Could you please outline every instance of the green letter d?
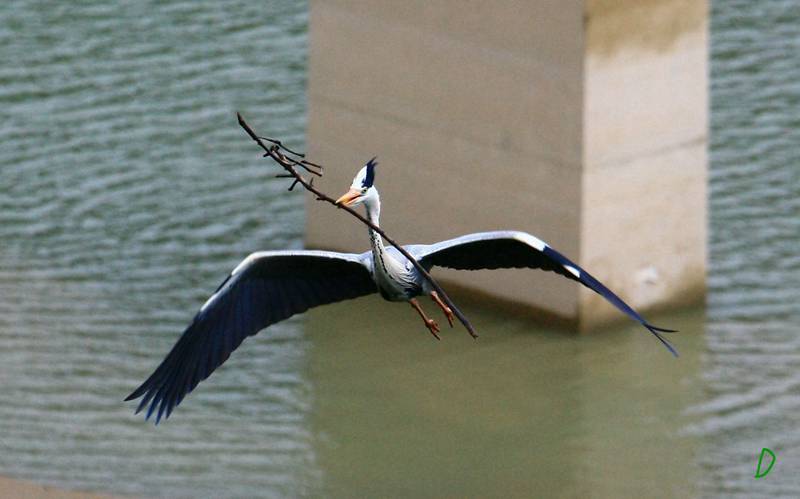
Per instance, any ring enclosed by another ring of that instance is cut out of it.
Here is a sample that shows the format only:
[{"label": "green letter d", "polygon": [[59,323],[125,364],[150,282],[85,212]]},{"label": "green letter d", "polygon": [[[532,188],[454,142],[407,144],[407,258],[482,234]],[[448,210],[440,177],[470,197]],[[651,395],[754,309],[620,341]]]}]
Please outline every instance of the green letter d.
[{"label": "green letter d", "polygon": [[[755,476],[756,479],[759,479],[767,475],[771,470],[774,465],[776,460],[776,456],[771,450],[767,448],[763,448],[759,457],[758,463]],[[767,468],[763,472],[761,472],[763,457],[764,459],[765,454],[769,454],[772,458]]]}]

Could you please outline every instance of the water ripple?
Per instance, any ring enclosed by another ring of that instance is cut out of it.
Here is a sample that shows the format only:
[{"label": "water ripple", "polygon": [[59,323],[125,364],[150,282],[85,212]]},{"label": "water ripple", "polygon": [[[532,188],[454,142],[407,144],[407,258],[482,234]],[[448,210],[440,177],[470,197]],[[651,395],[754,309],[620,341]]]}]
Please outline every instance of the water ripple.
[{"label": "water ripple", "polygon": [[[800,441],[800,398],[800,306],[800,250],[796,242],[800,227],[800,150],[795,146],[800,138],[796,109],[800,99],[800,39],[797,34],[796,5],[788,0],[757,4],[740,0],[713,3],[712,22],[711,233],[707,339],[708,344],[703,365],[706,400],[686,411],[697,420],[686,428],[686,434],[702,437],[707,444],[696,460],[701,470],[699,489],[705,497],[795,497],[800,489],[795,469],[800,469],[800,454],[794,451]],[[779,453],[782,472],[770,477],[769,483],[752,479],[755,460],[762,447],[768,447]]]},{"label": "water ripple", "polygon": [[233,356],[231,369],[223,368],[180,408],[180,419],[154,428],[133,416],[120,399],[154,367],[219,280],[250,251],[301,245],[301,196],[288,196],[234,122],[235,109],[261,116],[270,132],[303,146],[307,5],[277,0],[266,4],[174,2],[168,5],[85,3],[77,5],[54,4],[43,10],[33,2],[20,0],[0,5],[0,56],[11,63],[0,68],[0,186],[0,338],[1,473],[82,489],[107,489],[112,482],[117,492],[148,496],[190,497],[295,496],[308,494],[319,480],[307,427],[311,393],[303,373],[307,347],[299,321],[287,321]]}]

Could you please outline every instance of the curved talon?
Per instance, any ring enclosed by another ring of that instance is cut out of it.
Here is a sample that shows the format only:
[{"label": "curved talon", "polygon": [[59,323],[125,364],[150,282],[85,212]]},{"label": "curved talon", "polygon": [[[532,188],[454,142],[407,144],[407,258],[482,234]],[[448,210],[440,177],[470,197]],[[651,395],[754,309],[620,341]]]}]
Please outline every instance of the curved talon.
[{"label": "curved talon", "polygon": [[439,326],[433,319],[429,319],[424,313],[419,303],[416,299],[417,298],[413,298],[408,301],[414,309],[418,312],[423,321],[430,332],[437,340],[441,339],[438,334],[440,330]]},{"label": "curved talon", "polygon": [[443,310],[450,326],[452,329],[454,326],[454,315],[452,311],[449,307],[447,307],[443,309]]},{"label": "curved talon", "polygon": [[451,328],[455,325],[453,320],[455,316],[453,312],[450,307],[445,304],[441,299],[436,291],[432,291],[430,295],[432,299],[442,310],[446,317]]},{"label": "curved talon", "polygon": [[437,340],[441,339],[439,335],[440,329],[437,323],[432,319],[428,319],[424,322],[431,333]]}]

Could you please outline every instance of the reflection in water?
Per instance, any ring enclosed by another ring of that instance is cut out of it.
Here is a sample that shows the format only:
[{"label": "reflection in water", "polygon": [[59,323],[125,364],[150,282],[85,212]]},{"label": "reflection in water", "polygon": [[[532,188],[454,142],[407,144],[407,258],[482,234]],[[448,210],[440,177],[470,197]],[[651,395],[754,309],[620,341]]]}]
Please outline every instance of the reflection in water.
[{"label": "reflection in water", "polygon": [[308,315],[309,337],[313,344],[310,377],[315,380],[314,422],[319,460],[326,473],[326,490],[330,495],[346,497],[356,490],[373,497],[393,496],[399,491],[414,497],[518,496],[617,497],[622,495],[685,496],[689,491],[694,440],[679,436],[679,429],[689,421],[682,415],[683,407],[697,400],[698,392],[692,383],[698,365],[697,350],[702,343],[703,314],[699,311],[653,319],[693,333],[682,335],[679,344],[686,353],[678,362],[663,351],[649,333],[636,325],[594,336],[578,337],[536,328],[524,317],[510,317],[475,307],[464,308],[482,335],[475,342],[461,329],[446,330],[441,343],[431,339],[410,306],[387,303],[376,297],[317,310]]}]

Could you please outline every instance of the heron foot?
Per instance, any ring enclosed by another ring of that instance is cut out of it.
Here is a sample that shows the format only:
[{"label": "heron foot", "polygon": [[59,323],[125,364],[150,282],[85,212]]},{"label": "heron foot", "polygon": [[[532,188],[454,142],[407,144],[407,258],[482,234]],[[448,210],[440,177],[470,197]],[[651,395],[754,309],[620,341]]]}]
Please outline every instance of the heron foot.
[{"label": "heron foot", "polygon": [[454,327],[454,315],[451,309],[450,308],[446,306],[442,309],[446,317],[451,328]]},{"label": "heron foot", "polygon": [[428,319],[426,320],[425,321],[426,327],[428,328],[432,335],[438,339],[440,339],[439,335],[440,329],[437,323],[432,319]]},{"label": "heron foot", "polygon": [[416,298],[413,298],[408,301],[412,306],[418,313],[424,322],[426,326],[430,332],[437,340],[441,339],[438,334],[440,329],[437,323],[433,320],[428,318],[423,311],[420,304]]},{"label": "heron foot", "polygon": [[436,291],[432,291],[430,295],[432,299],[441,309],[445,315],[451,328],[454,327],[454,314],[449,306],[446,305],[441,299]]}]

